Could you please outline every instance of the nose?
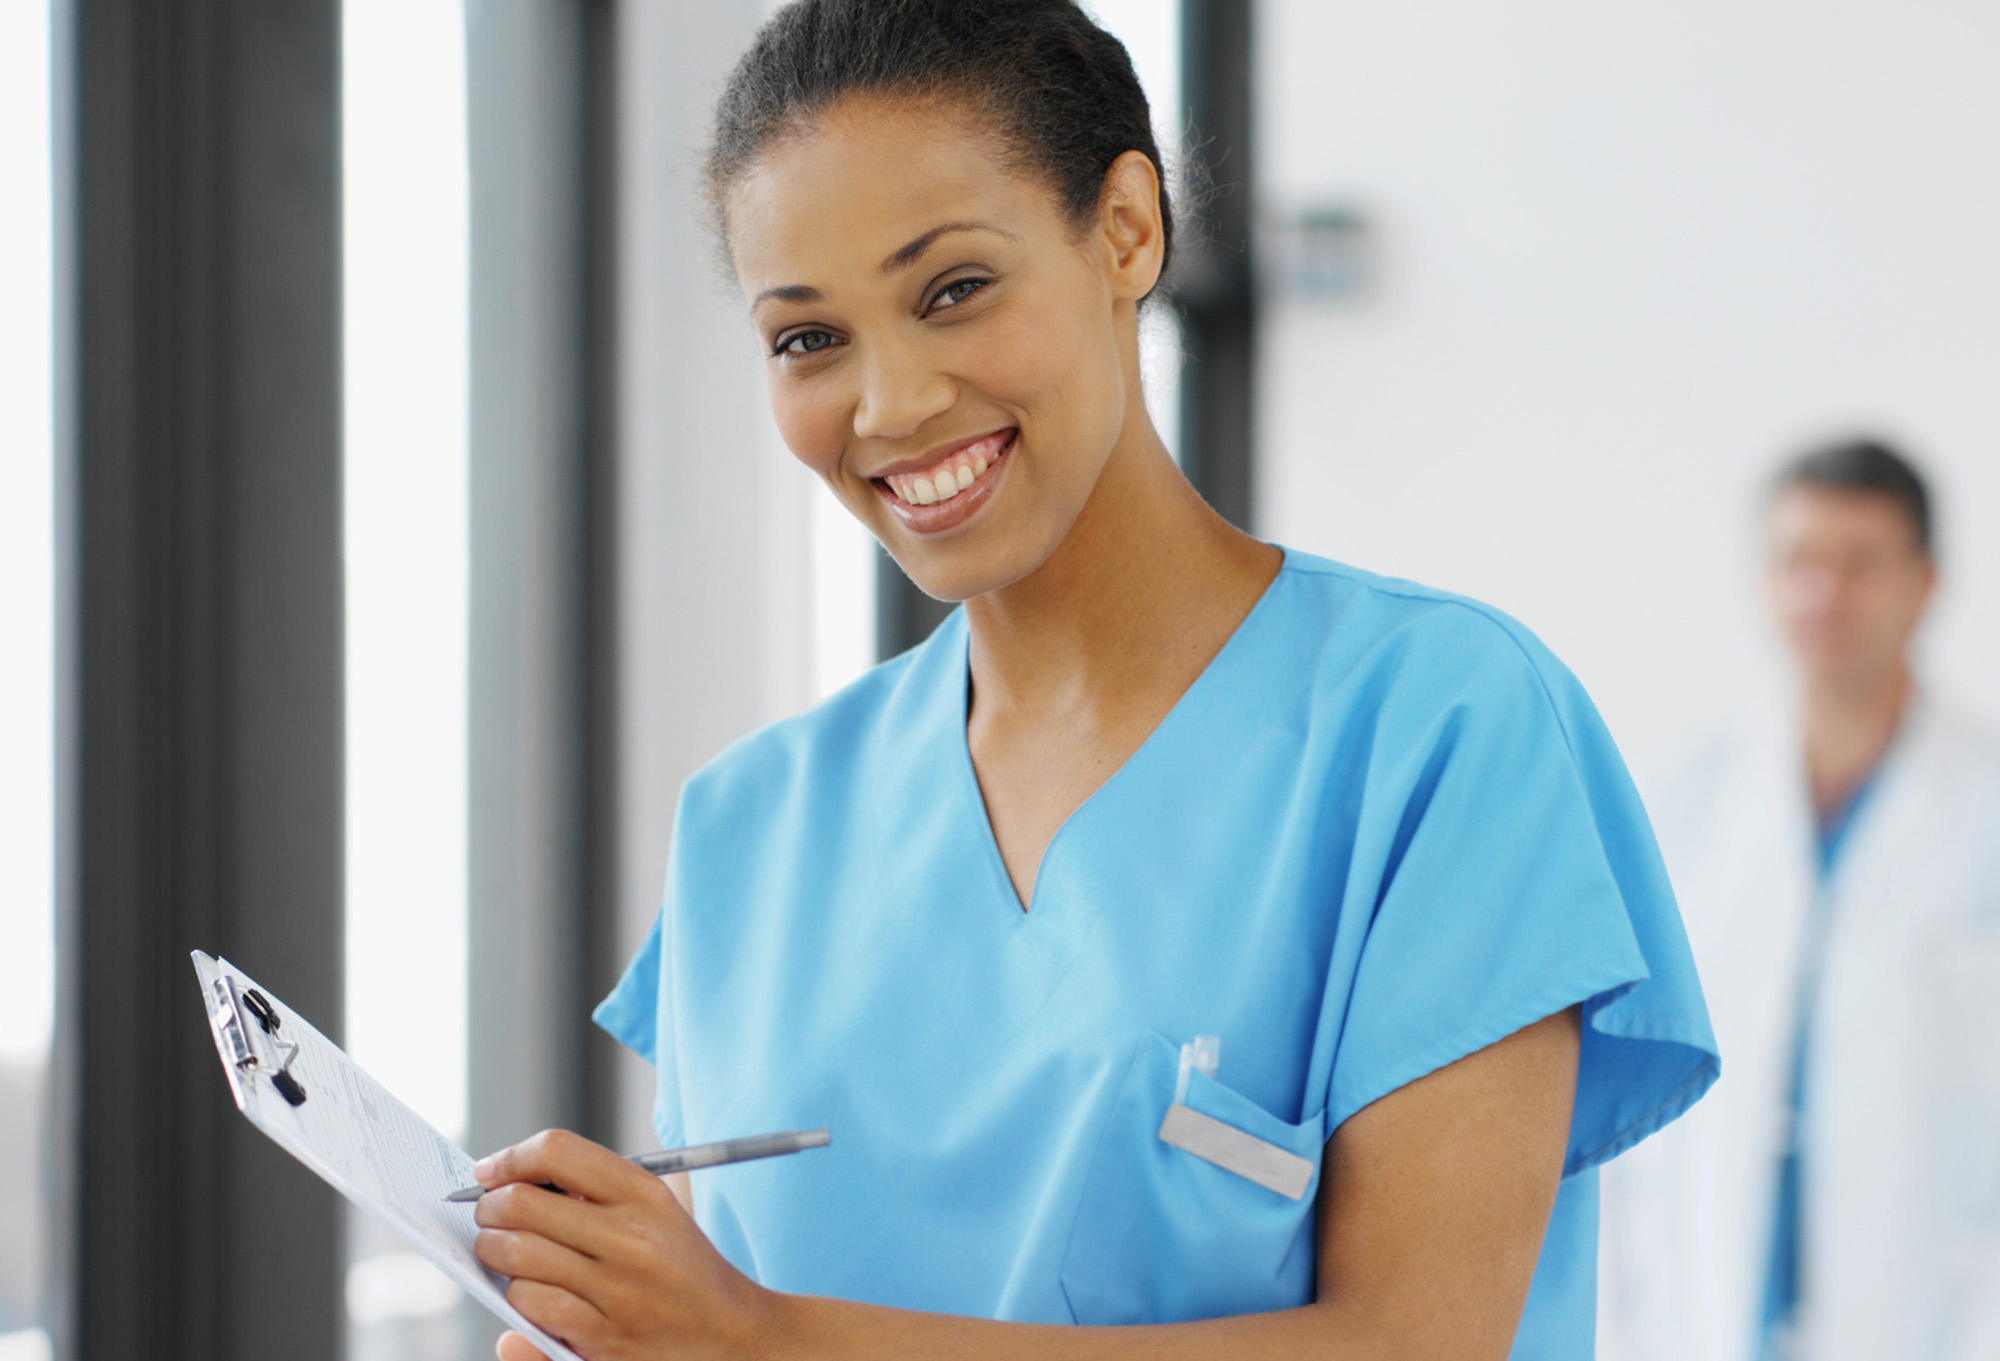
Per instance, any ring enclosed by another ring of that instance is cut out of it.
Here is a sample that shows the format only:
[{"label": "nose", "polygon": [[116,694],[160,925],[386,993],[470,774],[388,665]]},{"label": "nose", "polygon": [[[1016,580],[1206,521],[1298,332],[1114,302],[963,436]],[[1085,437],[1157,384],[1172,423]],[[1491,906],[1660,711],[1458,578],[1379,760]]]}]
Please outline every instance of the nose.
[{"label": "nose", "polygon": [[930,361],[920,346],[887,342],[875,344],[863,369],[862,385],[854,411],[854,432],[860,438],[900,439],[916,433],[929,419],[949,409],[956,399],[956,384]]}]

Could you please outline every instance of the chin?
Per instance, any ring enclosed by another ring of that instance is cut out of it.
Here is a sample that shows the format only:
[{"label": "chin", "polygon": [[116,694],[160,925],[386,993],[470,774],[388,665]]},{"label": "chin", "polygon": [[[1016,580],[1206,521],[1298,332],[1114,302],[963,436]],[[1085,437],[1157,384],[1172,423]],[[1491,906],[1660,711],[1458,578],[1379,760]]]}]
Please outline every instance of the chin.
[{"label": "chin", "polygon": [[1056,545],[1030,547],[1017,543],[998,545],[968,537],[965,541],[928,543],[906,547],[903,552],[890,552],[917,587],[938,601],[957,604],[1004,589],[1029,577],[1045,563]]},{"label": "chin", "polygon": [[980,570],[974,565],[931,562],[920,564],[914,569],[899,559],[898,563],[916,586],[930,597],[948,605],[959,604],[1003,588],[1019,578]]}]

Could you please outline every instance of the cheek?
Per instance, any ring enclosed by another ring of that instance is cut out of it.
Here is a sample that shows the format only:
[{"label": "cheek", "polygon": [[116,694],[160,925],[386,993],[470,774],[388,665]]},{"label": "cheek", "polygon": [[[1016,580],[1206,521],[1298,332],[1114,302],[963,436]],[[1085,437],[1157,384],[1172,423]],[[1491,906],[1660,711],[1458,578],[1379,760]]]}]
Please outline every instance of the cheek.
[{"label": "cheek", "polygon": [[826,385],[791,381],[778,376],[767,379],[768,402],[781,437],[795,458],[822,478],[831,478],[837,469],[849,426],[839,401]]},{"label": "cheek", "polygon": [[1771,605],[1782,628],[1796,638],[1821,632],[1836,616],[1834,593],[1825,581],[1802,575],[1787,575],[1774,582],[1770,592]]},{"label": "cheek", "polygon": [[1091,413],[1081,408],[1089,401],[1114,403],[1117,389],[1115,353],[1108,382],[1104,361],[1109,350],[1084,324],[1083,310],[1072,304],[1017,308],[974,340],[980,385],[994,398],[1021,406],[1043,422],[1074,433],[1078,423],[1091,423]]},{"label": "cheek", "polygon": [[1919,602],[1905,584],[1892,578],[1871,582],[1859,601],[1860,610],[1870,622],[1873,631],[1887,638],[1896,637],[1909,628],[1920,612]]}]

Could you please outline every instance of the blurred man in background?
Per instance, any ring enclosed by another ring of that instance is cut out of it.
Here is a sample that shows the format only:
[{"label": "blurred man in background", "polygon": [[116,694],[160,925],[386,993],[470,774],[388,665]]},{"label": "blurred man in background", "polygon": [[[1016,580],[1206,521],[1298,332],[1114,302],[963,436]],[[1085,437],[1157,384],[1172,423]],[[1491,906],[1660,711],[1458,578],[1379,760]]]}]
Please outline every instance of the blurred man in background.
[{"label": "blurred man in background", "polygon": [[1604,1180],[1602,1354],[1609,1361],[1965,1361],[2000,1358],[2000,748],[1925,692],[1912,674],[1910,648],[1937,581],[1929,495],[1910,464],[1879,442],[1853,441],[1809,452],[1781,472],[1766,510],[1768,599],[1793,668],[1794,707],[1701,751],[1646,792],[1692,938],[1723,1056],[1723,1079],[1690,1117],[1608,1168]]}]

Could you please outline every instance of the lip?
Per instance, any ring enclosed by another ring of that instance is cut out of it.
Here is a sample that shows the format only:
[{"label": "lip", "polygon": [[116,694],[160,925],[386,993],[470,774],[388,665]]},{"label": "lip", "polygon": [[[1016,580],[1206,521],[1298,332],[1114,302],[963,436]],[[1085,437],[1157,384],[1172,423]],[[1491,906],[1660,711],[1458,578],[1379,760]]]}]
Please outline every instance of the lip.
[{"label": "lip", "polygon": [[997,434],[1008,431],[1013,433],[1005,447],[1011,447],[1013,436],[1018,436],[1018,427],[1003,426],[990,429],[968,437],[936,446],[921,455],[879,468],[868,476],[877,482],[891,475],[924,472],[946,459]]},{"label": "lip", "polygon": [[942,446],[916,459],[889,466],[876,473],[871,481],[877,492],[901,524],[919,535],[940,533],[962,524],[990,500],[1018,442],[1020,430],[1013,428],[1007,440],[972,485],[946,501],[920,506],[905,502],[891,490],[883,479],[889,474],[921,471],[958,452],[989,437],[993,431]]}]

